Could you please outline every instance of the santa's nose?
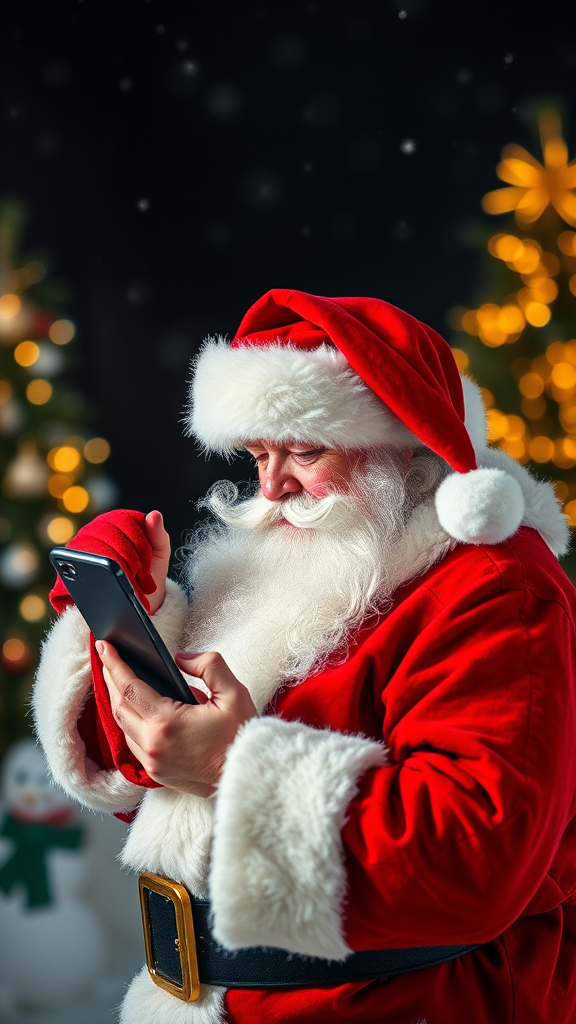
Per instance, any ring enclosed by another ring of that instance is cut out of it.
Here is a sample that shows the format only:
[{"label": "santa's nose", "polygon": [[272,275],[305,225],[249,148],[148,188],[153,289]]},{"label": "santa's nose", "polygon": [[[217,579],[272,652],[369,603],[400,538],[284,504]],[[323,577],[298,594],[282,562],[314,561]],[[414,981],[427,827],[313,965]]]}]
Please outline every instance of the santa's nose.
[{"label": "santa's nose", "polygon": [[261,488],[262,492],[267,499],[271,501],[278,501],[300,491],[303,487],[294,476],[280,468],[271,466],[261,472]]}]

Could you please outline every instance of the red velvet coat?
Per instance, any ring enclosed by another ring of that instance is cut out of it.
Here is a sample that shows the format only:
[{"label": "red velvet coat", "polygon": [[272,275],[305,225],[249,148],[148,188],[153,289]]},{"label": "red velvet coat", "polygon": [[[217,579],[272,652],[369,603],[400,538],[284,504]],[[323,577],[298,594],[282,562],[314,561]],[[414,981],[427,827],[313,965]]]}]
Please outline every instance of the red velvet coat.
[{"label": "red velvet coat", "polygon": [[365,772],[342,833],[348,878],[344,936],[353,949],[482,943],[481,949],[441,966],[386,980],[280,994],[272,991],[229,991],[226,998],[230,1024],[357,1021],[363,1024],[464,1024],[573,1024],[576,1020],[576,649],[575,640],[576,592],[537,532],[523,527],[511,541],[492,547],[458,546],[451,554],[397,594],[394,609],[376,629],[359,638],[349,660],[284,693],[276,700],[273,713],[309,724],[384,739],[389,751],[389,765]]},{"label": "red velvet coat", "polygon": [[[576,1023],[576,713],[575,642],[576,592],[536,531],[522,527],[512,539],[495,547],[458,545],[450,554],[396,593],[392,610],[375,626],[358,636],[347,661],[278,694],[266,713],[322,730],[360,734],[387,745],[388,763],[362,773],[341,833],[347,885],[341,932],[351,949],[481,943],[479,949],[453,962],[387,980],[301,990],[229,990],[225,996],[229,1024],[332,1024],[353,1021],[363,1024],[546,1024]],[[95,734],[90,735],[91,756],[108,768],[110,750],[98,757]]]}]

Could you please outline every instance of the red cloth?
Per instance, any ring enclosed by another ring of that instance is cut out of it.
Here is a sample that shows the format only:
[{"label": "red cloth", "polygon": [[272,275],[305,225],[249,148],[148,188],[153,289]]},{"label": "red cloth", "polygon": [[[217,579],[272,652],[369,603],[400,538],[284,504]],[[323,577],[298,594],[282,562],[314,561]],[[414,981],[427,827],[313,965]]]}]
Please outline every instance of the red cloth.
[{"label": "red cloth", "polygon": [[572,1024],[576,1019],[576,647],[576,593],[546,545],[534,531],[523,527],[510,541],[496,546],[461,546],[397,593],[393,610],[376,628],[363,632],[345,664],[330,667],[296,687],[286,687],[274,699],[274,713],[286,719],[383,740],[389,751],[389,763],[362,775],[357,794],[348,805],[341,834],[347,871],[348,891],[343,915],[345,940],[354,949],[483,943],[482,947],[456,961],[390,979],[286,992],[268,989],[227,990],[225,1002],[229,1024],[247,1024],[259,1020],[272,1024],[359,1022],[363,1024],[460,1024],[468,1019],[475,1024]]},{"label": "red cloth", "polygon": [[280,342],[308,349],[327,343],[334,344],[352,367],[372,390],[423,443],[447,461],[455,471],[465,473],[476,468],[476,459],[470,437],[464,425],[464,401],[459,372],[449,345],[439,334],[407,313],[383,300],[363,297],[330,298],[287,289],[272,289],[259,299],[246,313],[230,346],[239,347],[247,344],[266,345]]},{"label": "red cloth", "polygon": [[[145,532],[145,514],[137,511],[120,509],[102,514],[80,529],[66,547],[112,558],[120,564],[147,610],[150,606],[146,595],[153,593],[157,588],[150,571],[152,556],[152,549]],[[160,785],[150,778],[127,745],[123,732],[113,718],[108,691],[103,677],[101,663],[95,648],[95,638],[90,634],[91,665],[94,685],[93,692],[83,710],[78,726],[88,754],[99,766],[111,770],[117,768],[128,781],[149,788],[155,788]],[[58,576],[49,597],[53,608],[60,613],[74,603],[61,578]]]}]

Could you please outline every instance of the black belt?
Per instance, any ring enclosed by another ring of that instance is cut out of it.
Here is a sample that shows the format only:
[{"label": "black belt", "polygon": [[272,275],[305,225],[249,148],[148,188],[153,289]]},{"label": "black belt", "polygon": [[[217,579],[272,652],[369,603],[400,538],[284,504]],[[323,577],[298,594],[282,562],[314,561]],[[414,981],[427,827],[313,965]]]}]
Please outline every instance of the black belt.
[{"label": "black belt", "polygon": [[140,876],[140,892],[148,968],[153,981],[181,999],[192,1001],[198,997],[201,983],[218,986],[248,988],[301,987],[343,983],[397,975],[440,964],[476,949],[478,945],[422,947],[407,949],[370,950],[354,952],[343,962],[301,956],[281,949],[251,947],[233,951],[226,950],[214,940],[211,928],[211,904],[209,900],[191,897],[184,886],[149,873]]}]

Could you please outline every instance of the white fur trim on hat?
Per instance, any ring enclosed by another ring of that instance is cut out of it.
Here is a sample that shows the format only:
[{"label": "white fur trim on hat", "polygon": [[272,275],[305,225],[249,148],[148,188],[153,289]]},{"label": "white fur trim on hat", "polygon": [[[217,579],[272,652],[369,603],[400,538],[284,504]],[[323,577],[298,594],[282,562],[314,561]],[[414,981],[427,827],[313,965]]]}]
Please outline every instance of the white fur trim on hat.
[{"label": "white fur trim on hat", "polygon": [[476,453],[487,446],[487,430],[486,411],[479,387],[467,376],[461,374],[461,380],[465,410],[465,425]]},{"label": "white fur trim on hat", "polygon": [[216,798],[210,882],[216,940],[230,949],[252,946],[280,947],[300,954],[342,960],[351,952],[343,937],[341,914],[347,884],[341,837],[346,808],[356,792],[359,778],[368,768],[382,765],[387,757],[384,745],[371,740],[265,716],[250,720],[240,731],[228,752]]},{"label": "white fur trim on hat", "polygon": [[334,448],[364,448],[382,444],[411,445],[419,443],[415,437],[369,388],[337,349],[324,345],[310,351],[280,344],[230,348],[222,338],[207,339],[196,362],[186,419],[189,433],[195,435],[205,450],[227,455],[250,440],[293,441],[310,441]]}]

